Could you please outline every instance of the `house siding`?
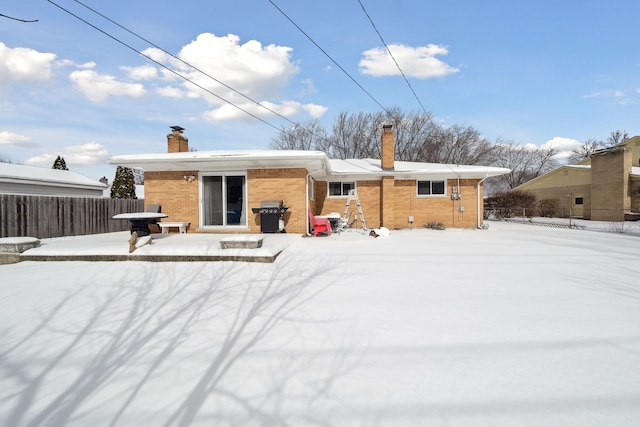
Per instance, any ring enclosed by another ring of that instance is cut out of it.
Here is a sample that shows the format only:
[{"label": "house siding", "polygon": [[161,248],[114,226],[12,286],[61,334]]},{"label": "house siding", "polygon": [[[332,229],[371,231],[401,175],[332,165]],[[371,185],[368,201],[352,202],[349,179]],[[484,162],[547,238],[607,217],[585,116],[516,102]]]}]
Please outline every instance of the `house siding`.
[{"label": "house siding", "polygon": [[306,201],[306,181],[307,171],[303,168],[295,168],[291,169],[260,169],[247,171],[248,211],[248,224],[250,233],[260,233],[260,216],[251,212],[251,207],[259,207],[263,200],[283,200],[288,209],[284,216],[286,231],[290,233],[304,234],[307,222]]},{"label": "house siding", "polygon": [[[517,187],[518,190],[529,191],[536,195],[538,200],[555,198],[561,202],[561,208],[557,215],[569,217],[571,199],[578,195],[582,195],[584,202],[581,216],[585,219],[616,222],[624,220],[625,213],[632,211],[636,212],[640,211],[640,190],[636,190],[640,184],[631,175],[634,166],[640,166],[640,137],[636,136],[628,140],[624,144],[594,153],[589,159],[579,164],[592,166],[587,169],[576,168],[565,166]],[[577,206],[574,205],[571,212],[575,216]]]},{"label": "house siding", "polygon": [[[417,196],[417,180],[394,180],[392,176],[385,180],[356,181],[356,187],[368,228],[377,228],[383,226],[391,229],[412,228],[423,228],[431,222],[440,222],[447,228],[476,228],[478,219],[477,186],[480,179],[460,179],[461,196],[460,200],[451,200],[452,187],[457,185],[457,180],[448,180],[447,189],[447,194],[443,196]],[[314,214],[326,214],[333,212],[344,213],[347,197],[327,197],[327,182],[316,182],[315,193]],[[349,217],[352,218],[357,212],[356,202],[351,202],[349,209]],[[464,206],[464,211],[460,213],[459,206]],[[413,223],[409,222],[409,216],[413,216]],[[359,221],[355,226],[360,226]]]},{"label": "house siding", "polygon": [[198,184],[197,180],[189,182],[183,178],[190,175],[198,176],[198,172],[194,170],[185,171],[145,172],[144,176],[145,182],[145,207],[151,204],[157,204],[161,205],[162,212],[168,215],[167,221],[184,221],[191,222],[188,231],[192,231],[199,228],[198,199]]}]

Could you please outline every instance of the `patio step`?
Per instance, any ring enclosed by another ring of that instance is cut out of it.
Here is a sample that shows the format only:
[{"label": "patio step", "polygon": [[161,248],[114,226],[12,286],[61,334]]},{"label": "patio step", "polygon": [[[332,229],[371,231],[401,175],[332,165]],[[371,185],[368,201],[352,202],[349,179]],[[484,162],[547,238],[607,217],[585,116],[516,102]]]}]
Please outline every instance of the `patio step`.
[{"label": "patio step", "polygon": [[259,235],[238,235],[236,236],[232,236],[226,237],[220,240],[220,245],[221,249],[254,249],[261,248],[263,241],[263,237]]}]

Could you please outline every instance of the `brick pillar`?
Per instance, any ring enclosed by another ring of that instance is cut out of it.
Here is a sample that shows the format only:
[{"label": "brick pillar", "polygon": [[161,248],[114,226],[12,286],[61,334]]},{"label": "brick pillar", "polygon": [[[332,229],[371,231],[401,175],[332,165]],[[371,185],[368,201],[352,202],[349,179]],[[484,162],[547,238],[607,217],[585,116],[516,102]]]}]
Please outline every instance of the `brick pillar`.
[{"label": "brick pillar", "polygon": [[632,166],[632,152],[629,148],[622,146],[596,152],[591,155],[591,219],[601,221],[624,221],[624,211],[631,209],[631,200],[629,188],[629,176]]},{"label": "brick pillar", "polygon": [[393,170],[394,168],[395,147],[394,136],[392,125],[383,125],[383,131],[381,143],[381,166],[383,170]]},{"label": "brick pillar", "polygon": [[[395,180],[394,176],[383,176],[381,183],[380,217],[381,225],[390,229],[395,228],[395,188],[394,184]],[[394,135],[392,125],[383,125],[383,130],[381,144],[381,166],[383,171],[394,171],[395,148]]]},{"label": "brick pillar", "polygon": [[167,135],[168,147],[168,153],[187,152],[189,151],[188,144],[188,140],[183,134],[184,129],[179,126],[171,126],[172,133]]},{"label": "brick pillar", "polygon": [[392,176],[382,176],[381,186],[380,217],[381,226],[391,229],[395,229],[395,178]]}]

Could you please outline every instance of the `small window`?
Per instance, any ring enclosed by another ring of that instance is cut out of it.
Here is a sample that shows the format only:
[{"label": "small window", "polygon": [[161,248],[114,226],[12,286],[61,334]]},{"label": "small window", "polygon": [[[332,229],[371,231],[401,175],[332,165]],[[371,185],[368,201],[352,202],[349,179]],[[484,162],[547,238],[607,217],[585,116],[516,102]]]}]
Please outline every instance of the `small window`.
[{"label": "small window", "polygon": [[355,189],[355,182],[329,182],[329,186],[328,188],[329,192],[329,196],[348,196],[350,190]]},{"label": "small window", "polygon": [[575,200],[575,204],[578,205],[583,205],[584,201],[583,202],[583,197],[576,197]]},{"label": "small window", "polygon": [[442,195],[446,194],[446,181],[417,181],[417,195]]}]

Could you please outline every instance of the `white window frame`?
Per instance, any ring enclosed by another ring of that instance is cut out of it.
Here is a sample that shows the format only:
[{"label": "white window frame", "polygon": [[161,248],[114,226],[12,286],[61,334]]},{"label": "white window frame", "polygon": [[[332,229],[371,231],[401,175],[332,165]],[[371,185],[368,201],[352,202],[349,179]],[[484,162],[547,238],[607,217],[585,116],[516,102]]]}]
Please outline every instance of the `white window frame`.
[{"label": "white window frame", "polygon": [[[327,197],[330,198],[343,198],[348,197],[348,190],[345,195],[344,193],[344,184],[353,184],[352,188],[350,189],[356,189],[357,187],[357,183],[358,182],[349,180],[347,181],[328,181],[327,184]],[[341,193],[340,195],[331,195],[330,188],[332,183],[340,183]]]},{"label": "white window frame", "polygon": [[[416,197],[424,198],[443,197],[448,197],[448,179],[420,179],[416,181]],[[430,182],[430,194],[419,194],[419,184],[422,182]],[[444,182],[444,193],[433,194],[433,182]]]},{"label": "white window frame", "polygon": [[[249,212],[250,208],[247,203],[248,197],[248,183],[247,170],[243,171],[208,172],[198,172],[198,211],[200,228],[209,230],[218,229],[249,229]],[[206,176],[218,176],[222,177],[223,198],[223,211],[225,215],[223,218],[224,225],[204,225],[204,200],[203,193],[204,183],[202,177]],[[245,224],[233,225],[226,224],[227,220],[226,218],[227,208],[226,196],[227,192],[226,185],[226,180],[227,176],[244,176],[244,181],[243,200],[245,215]]]}]

